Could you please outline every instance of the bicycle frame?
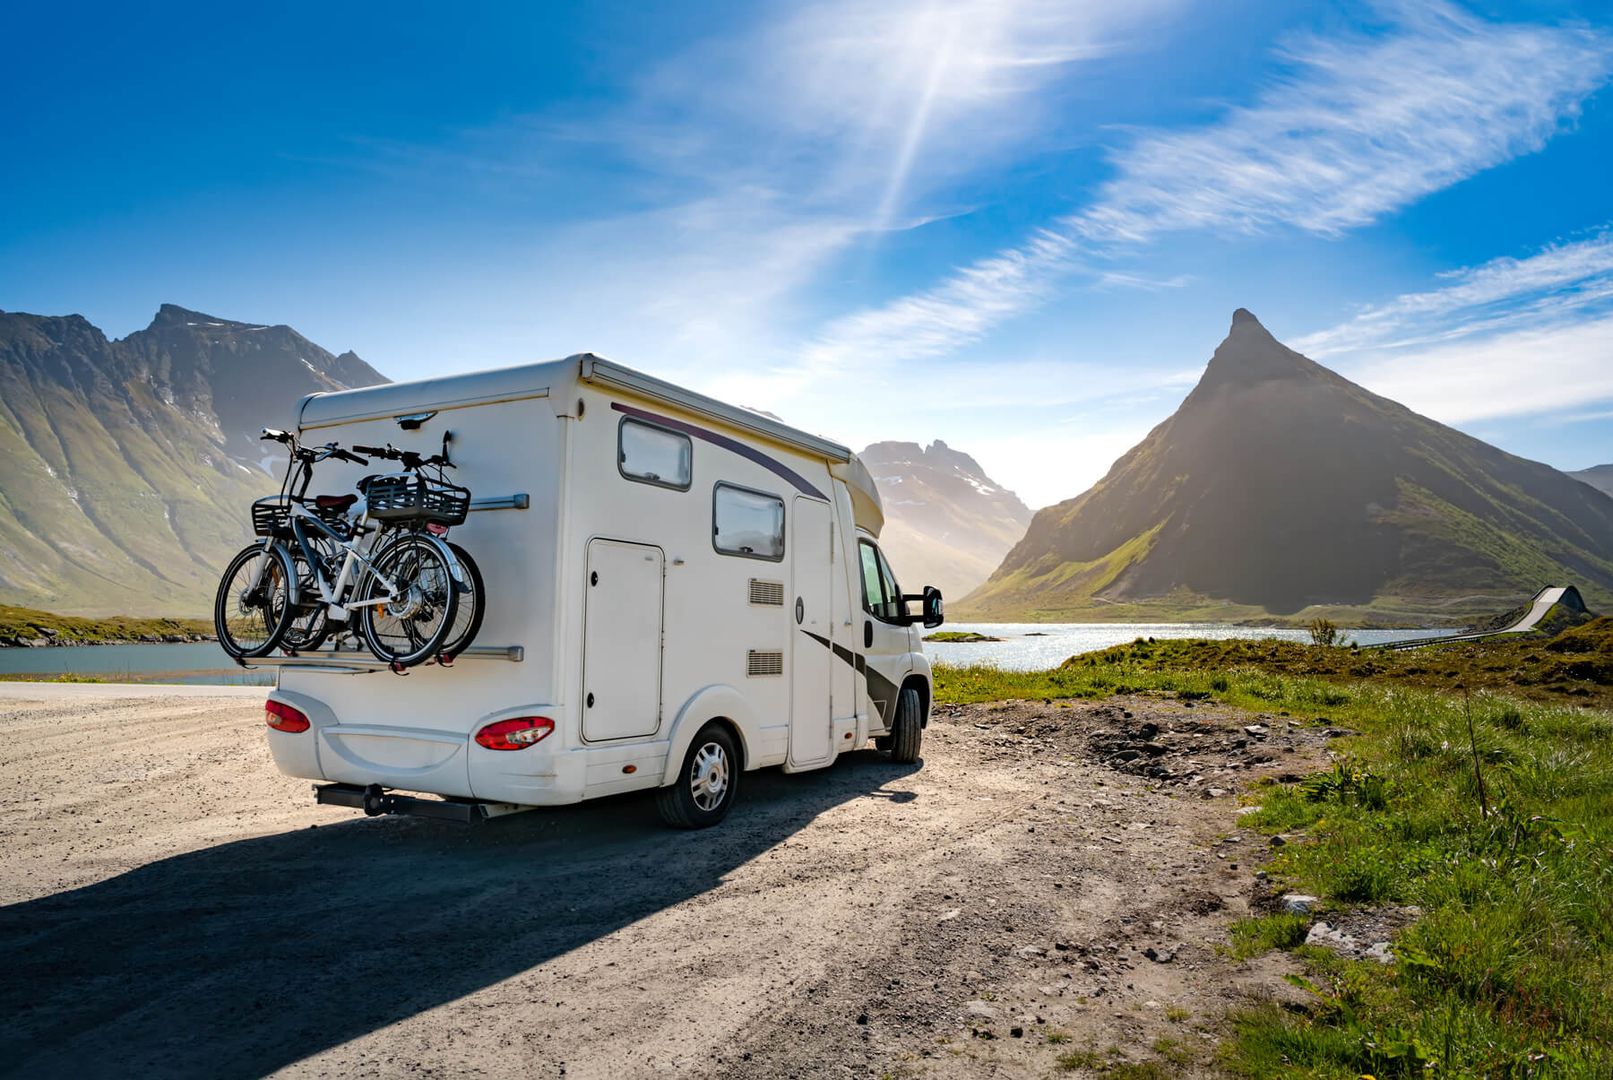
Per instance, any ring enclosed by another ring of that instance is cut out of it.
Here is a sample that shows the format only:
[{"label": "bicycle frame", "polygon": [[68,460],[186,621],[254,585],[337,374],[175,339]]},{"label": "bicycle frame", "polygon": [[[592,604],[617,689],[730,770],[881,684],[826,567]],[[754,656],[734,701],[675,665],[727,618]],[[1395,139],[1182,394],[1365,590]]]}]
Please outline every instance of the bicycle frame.
[{"label": "bicycle frame", "polygon": [[[336,621],[345,621],[354,608],[385,604],[397,594],[397,584],[377,570],[358,545],[368,519],[367,513],[361,514],[355,525],[352,540],[346,540],[300,502],[293,501],[289,504],[291,530],[302,550],[330,616]],[[304,530],[309,525],[346,552],[336,581],[333,586],[325,576],[321,559]],[[365,571],[374,574],[386,590],[386,595],[372,600],[349,603],[344,599],[357,580],[353,572],[356,564],[362,564]],[[293,594],[293,603],[300,602],[302,597]]]}]

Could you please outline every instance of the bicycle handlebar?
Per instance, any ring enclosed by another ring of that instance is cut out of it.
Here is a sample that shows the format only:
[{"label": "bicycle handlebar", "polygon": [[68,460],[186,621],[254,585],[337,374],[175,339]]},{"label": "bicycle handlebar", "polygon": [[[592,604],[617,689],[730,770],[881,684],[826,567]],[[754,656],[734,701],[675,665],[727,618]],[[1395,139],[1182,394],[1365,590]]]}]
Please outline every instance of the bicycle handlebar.
[{"label": "bicycle handlebar", "polygon": [[444,455],[439,454],[426,458],[413,451],[400,450],[389,444],[385,447],[355,446],[354,451],[385,459],[399,461],[408,469],[419,469],[425,467],[442,467],[455,468],[454,464]]}]

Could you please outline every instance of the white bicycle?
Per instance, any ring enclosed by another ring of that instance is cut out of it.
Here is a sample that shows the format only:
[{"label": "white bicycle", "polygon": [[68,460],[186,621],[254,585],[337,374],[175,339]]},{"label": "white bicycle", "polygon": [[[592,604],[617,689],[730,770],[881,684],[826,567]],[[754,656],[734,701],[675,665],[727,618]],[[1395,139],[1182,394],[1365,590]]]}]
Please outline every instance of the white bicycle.
[{"label": "white bicycle", "polygon": [[368,466],[369,461],[332,443],[313,448],[302,446],[292,433],[266,428],[261,438],[286,444],[292,458],[279,496],[258,500],[252,507],[254,531],[264,539],[241,550],[225,569],[215,602],[215,626],[221,647],[239,661],[265,656],[283,645],[292,652],[316,650],[330,633],[355,618],[369,651],[398,671],[443,654],[443,645],[455,627],[456,609],[468,575],[447,543],[430,532],[428,527],[462,524],[469,509],[469,489],[412,473],[366,477],[357,494],[307,496],[315,464],[332,458]]}]

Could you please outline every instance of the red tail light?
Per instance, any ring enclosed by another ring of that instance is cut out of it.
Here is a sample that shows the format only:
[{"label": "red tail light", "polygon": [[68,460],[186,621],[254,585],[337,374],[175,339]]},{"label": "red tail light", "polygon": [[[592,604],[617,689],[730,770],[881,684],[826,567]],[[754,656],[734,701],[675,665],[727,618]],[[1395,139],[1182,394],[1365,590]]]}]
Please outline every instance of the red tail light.
[{"label": "red tail light", "polygon": [[550,735],[554,729],[554,721],[546,717],[519,717],[496,721],[482,727],[474,736],[476,743],[491,750],[508,751],[520,750],[535,744]]},{"label": "red tail light", "polygon": [[304,713],[281,702],[270,700],[266,702],[266,723],[273,729],[290,733],[298,733],[306,731],[310,728],[310,721]]}]

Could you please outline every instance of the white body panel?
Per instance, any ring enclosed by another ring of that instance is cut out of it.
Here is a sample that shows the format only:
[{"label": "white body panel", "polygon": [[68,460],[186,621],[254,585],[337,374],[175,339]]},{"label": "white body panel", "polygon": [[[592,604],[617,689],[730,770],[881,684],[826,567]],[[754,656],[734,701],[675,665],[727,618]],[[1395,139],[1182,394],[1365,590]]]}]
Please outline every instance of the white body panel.
[{"label": "white body panel", "polygon": [[[520,646],[520,662],[463,657],[451,667],[423,665],[406,674],[342,671],[328,650],[304,666],[286,661],[272,695],[310,716],[309,733],[267,732],[278,768],[293,776],[508,803],[546,806],[672,782],[697,729],[716,719],[733,727],[747,769],[776,765],[792,770],[818,768],[887,729],[900,686],[917,687],[928,712],[930,673],[915,629],[877,618],[864,602],[859,543],[873,542],[881,523],[878,500],[856,458],[842,447],[585,355],[553,363],[311,397],[302,404],[300,428],[304,441],[394,445],[430,454],[451,430],[455,477],[480,501],[526,495],[526,508],[476,511],[451,536],[477,560],[485,581],[486,615],[476,646]],[[783,555],[722,553],[717,549],[713,513],[718,484],[783,501]],[[631,480],[618,459],[624,419],[687,437],[688,485]],[[534,714],[554,720],[554,734],[521,751],[494,751],[474,743],[475,731],[497,719]],[[314,491],[345,492],[367,470],[327,462],[315,479]],[[417,430],[403,430],[397,417],[434,412]]]}]

